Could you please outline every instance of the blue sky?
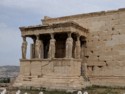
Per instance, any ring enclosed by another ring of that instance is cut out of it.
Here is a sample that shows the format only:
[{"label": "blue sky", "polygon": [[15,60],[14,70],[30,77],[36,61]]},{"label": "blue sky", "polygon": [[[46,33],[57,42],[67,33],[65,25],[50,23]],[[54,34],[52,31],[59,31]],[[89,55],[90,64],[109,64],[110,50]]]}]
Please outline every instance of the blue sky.
[{"label": "blue sky", "polygon": [[[0,0],[0,65],[19,65],[19,60],[21,57],[21,46],[22,40],[21,35],[19,29],[20,26],[34,25],[41,24],[41,18],[42,20],[44,16],[55,17],[65,16],[70,15],[86,13],[98,11],[111,10],[117,9],[120,8],[125,8],[125,0]],[[30,43],[30,40],[26,40],[29,41]],[[29,52],[28,53],[29,55]]]}]

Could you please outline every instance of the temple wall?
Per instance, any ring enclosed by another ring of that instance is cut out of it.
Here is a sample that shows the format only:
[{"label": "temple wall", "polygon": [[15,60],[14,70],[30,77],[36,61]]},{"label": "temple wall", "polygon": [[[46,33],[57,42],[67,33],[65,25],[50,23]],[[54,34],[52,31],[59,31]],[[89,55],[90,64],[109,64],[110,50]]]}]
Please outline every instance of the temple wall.
[{"label": "temple wall", "polygon": [[41,60],[43,61],[39,60],[21,60],[21,65],[20,72],[22,73],[19,73],[23,76],[28,76],[39,77],[37,78],[44,76],[51,76],[56,77],[60,76],[61,78],[61,76],[68,77],[79,77],[81,74],[81,70],[80,72],[81,67],[81,63],[80,60],[70,60],[66,59],[62,60],[63,59],[59,60],[61,59],[56,59],[54,60]]},{"label": "temple wall", "polygon": [[71,59],[54,59],[50,60],[48,59],[44,60],[38,59],[27,60],[23,59],[25,60],[20,60],[20,73],[19,77],[18,77],[13,85],[14,87],[18,87],[27,88],[31,87],[39,89],[37,88],[45,87],[45,88],[50,90],[52,89],[56,90],[54,89],[71,90],[79,90],[80,88],[84,88],[87,83],[88,82],[84,82],[84,80],[81,75],[81,60]]},{"label": "temple wall", "polygon": [[80,15],[65,17],[49,19],[43,20],[43,24],[49,24],[62,22],[69,21],[73,21],[77,23],[90,31],[87,37],[87,54],[86,63],[88,64],[88,68],[87,73],[88,71],[88,75],[90,78],[90,82],[91,80],[92,84],[96,84],[105,85],[109,82],[110,85],[115,85],[112,83],[117,82],[116,85],[120,85],[121,83],[125,82],[123,78],[125,78],[125,72],[124,74],[125,68],[125,26],[125,11],[124,9],[122,10],[106,12],[94,13]]}]

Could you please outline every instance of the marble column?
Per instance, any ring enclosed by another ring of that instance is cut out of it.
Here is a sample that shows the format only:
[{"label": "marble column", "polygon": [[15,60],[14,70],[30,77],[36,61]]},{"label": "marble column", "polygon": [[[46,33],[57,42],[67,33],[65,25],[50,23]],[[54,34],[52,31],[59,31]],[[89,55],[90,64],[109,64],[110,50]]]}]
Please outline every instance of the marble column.
[{"label": "marble column", "polygon": [[22,47],[22,59],[26,59],[27,46],[27,43],[26,38],[27,37],[23,36],[23,40]]},{"label": "marble column", "polygon": [[71,32],[70,34],[69,32],[68,37],[66,41],[66,58],[72,58],[72,54],[73,46],[73,40],[71,36]]},{"label": "marble column", "polygon": [[37,38],[35,44],[35,58],[40,58],[40,54],[41,46],[41,41],[39,39],[39,35],[37,35],[36,38]]},{"label": "marble column", "polygon": [[80,37],[81,36],[77,35],[77,39],[75,49],[75,57],[76,59],[80,59],[81,55],[81,48],[80,41]]},{"label": "marble column", "polygon": [[56,50],[55,44],[56,40],[54,38],[54,34],[51,34],[51,37],[49,47],[48,57],[51,58],[55,58],[55,48]]}]

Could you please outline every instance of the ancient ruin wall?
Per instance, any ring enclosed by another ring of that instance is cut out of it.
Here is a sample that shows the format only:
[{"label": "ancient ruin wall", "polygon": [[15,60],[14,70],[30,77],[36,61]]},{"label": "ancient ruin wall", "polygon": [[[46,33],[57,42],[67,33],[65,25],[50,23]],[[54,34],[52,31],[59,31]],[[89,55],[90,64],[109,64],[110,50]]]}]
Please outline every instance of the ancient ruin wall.
[{"label": "ancient ruin wall", "polygon": [[86,14],[83,14],[71,16],[56,18],[49,19],[43,20],[43,24],[48,24],[61,22],[66,21],[74,21],[76,22],[85,28],[89,30],[89,33],[87,39],[87,47],[86,62],[88,66],[88,70],[87,71],[91,81],[93,84],[112,85],[120,85],[121,87],[121,83],[125,83],[125,72],[124,74],[125,68],[125,9],[119,9],[121,10],[114,11],[102,12]]}]

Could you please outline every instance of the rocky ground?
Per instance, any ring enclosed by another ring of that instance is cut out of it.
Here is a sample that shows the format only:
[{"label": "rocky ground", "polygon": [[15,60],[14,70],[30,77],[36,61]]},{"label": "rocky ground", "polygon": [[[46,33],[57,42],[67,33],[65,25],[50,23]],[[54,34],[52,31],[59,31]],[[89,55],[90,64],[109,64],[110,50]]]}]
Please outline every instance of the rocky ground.
[{"label": "rocky ground", "polygon": [[[89,94],[125,94],[125,88],[121,87],[123,88],[119,87],[115,88],[109,87],[105,87],[95,86],[91,86],[93,87],[89,87],[87,88],[82,90],[83,94],[85,94],[83,93],[87,91],[88,93]],[[39,90],[20,90],[21,92],[21,94],[24,94],[26,92],[29,94],[40,94],[38,93],[42,91],[43,93],[44,94],[77,94],[78,91],[71,92],[59,91],[55,90],[53,91]],[[9,92],[6,94],[16,94],[16,91],[18,90],[6,90]]]},{"label": "rocky ground", "polygon": [[[95,86],[91,86],[93,87],[89,87],[87,88],[82,90],[82,92],[87,91],[88,93],[89,94],[125,94],[125,86],[124,88],[122,87],[123,88],[119,87],[115,88],[109,87],[105,87]],[[3,77],[16,77],[18,75],[19,71],[19,66],[0,66],[0,78]],[[58,91],[57,90],[53,91],[39,90],[21,90],[21,94],[24,94],[26,92],[29,94],[39,94],[40,91],[43,91],[44,94],[77,94],[77,91],[70,93],[72,92]],[[7,94],[16,94],[16,91],[19,89],[14,90],[10,89],[6,90],[8,91]],[[3,87],[1,87],[0,90],[1,93]]]},{"label": "rocky ground", "polygon": [[12,78],[17,76],[19,72],[19,66],[0,66],[0,78],[3,77],[12,77]]}]

